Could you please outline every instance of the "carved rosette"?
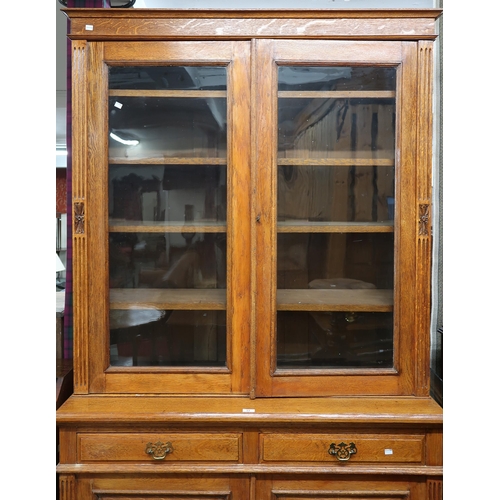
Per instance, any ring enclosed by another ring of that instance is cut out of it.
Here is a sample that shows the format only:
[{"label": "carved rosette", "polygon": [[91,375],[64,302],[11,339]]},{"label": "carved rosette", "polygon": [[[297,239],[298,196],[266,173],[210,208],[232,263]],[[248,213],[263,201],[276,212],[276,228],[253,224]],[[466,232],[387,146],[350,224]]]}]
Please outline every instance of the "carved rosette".
[{"label": "carved rosette", "polygon": [[430,216],[429,215],[429,204],[419,204],[419,217],[418,221],[419,225],[419,236],[429,236],[429,228],[428,228]]},{"label": "carved rosette", "polygon": [[85,232],[84,221],[85,223],[85,208],[83,202],[74,202],[74,222],[75,234],[84,234]]}]

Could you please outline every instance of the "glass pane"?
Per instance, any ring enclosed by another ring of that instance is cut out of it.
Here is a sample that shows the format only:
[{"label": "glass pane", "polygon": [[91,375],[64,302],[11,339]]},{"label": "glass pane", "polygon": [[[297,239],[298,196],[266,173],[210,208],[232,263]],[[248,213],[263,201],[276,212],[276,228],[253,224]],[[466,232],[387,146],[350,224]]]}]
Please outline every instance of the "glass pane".
[{"label": "glass pane", "polygon": [[[277,274],[278,288],[292,289],[331,288],[342,289],[392,289],[394,260],[393,248],[394,242],[393,233],[279,233],[278,238]],[[336,286],[330,286],[330,281]],[[321,284],[326,283],[326,287]]]},{"label": "glass pane", "polygon": [[393,323],[395,182],[394,152],[395,148],[396,68],[374,67],[278,67],[278,111],[277,210],[278,224],[277,247],[277,368],[391,368],[394,356]]},{"label": "glass pane", "polygon": [[211,367],[225,366],[226,356],[226,338],[225,311],[145,310],[112,310],[110,315],[111,341],[111,366],[206,366]]},{"label": "glass pane", "polygon": [[392,313],[322,312],[278,312],[278,365],[282,368],[289,368],[368,367],[373,368],[392,367],[393,350],[392,341]]},{"label": "glass pane", "polygon": [[[387,166],[334,166],[280,165],[278,169],[278,222],[298,223],[302,221],[317,222],[392,222],[394,218],[394,168]],[[304,196],[309,192],[311,196]]]},{"label": "glass pane", "polygon": [[109,169],[109,220],[117,221],[121,220],[176,223],[180,222],[201,224],[226,221],[226,203],[227,193],[225,165],[170,165],[146,166],[111,165]]},{"label": "glass pane", "polygon": [[395,98],[396,73],[394,68],[356,68],[344,67],[308,68],[280,67],[278,84],[280,92],[278,103],[278,140],[279,158],[315,158],[322,159],[331,158],[384,159],[389,160],[394,158]]},{"label": "glass pane", "polygon": [[226,67],[163,66],[159,67],[109,67],[109,156],[108,179],[110,322],[110,361],[112,366],[219,367],[226,365],[226,296],[227,257],[226,244],[227,177],[226,159],[227,121]]},{"label": "glass pane", "polygon": [[147,160],[151,158],[198,158],[226,158],[226,100],[212,97],[196,98],[129,97],[112,95],[109,100],[109,128],[110,132],[109,147],[110,159],[117,162],[125,158],[129,160]]},{"label": "glass pane", "polygon": [[178,90],[226,90],[226,68],[215,66],[206,67],[202,66],[127,66],[123,67],[109,67],[109,89],[114,89],[159,90],[163,89]]},{"label": "glass pane", "polygon": [[117,233],[109,234],[109,267],[111,288],[191,288],[195,289],[226,288],[226,233],[201,233],[197,232],[167,233],[163,232],[145,233]]}]

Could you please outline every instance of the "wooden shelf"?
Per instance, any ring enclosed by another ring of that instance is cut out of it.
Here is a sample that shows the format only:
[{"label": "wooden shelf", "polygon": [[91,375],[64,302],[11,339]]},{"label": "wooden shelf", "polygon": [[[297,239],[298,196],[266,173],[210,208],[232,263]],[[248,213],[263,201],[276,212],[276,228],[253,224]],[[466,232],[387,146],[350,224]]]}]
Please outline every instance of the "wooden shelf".
[{"label": "wooden shelf", "polygon": [[166,157],[164,152],[157,152],[149,151],[149,155],[144,157],[123,157],[113,156],[108,159],[108,164],[129,164],[149,166],[150,165],[205,165],[209,166],[214,165],[226,165],[227,159],[223,157]]},{"label": "wooden shelf", "polygon": [[327,151],[313,152],[301,149],[292,149],[285,152],[280,152],[276,162],[280,166],[322,166],[326,167],[331,166],[343,166],[347,167],[356,166],[379,166],[394,167],[395,163],[394,154],[394,150],[356,151]]},{"label": "wooden shelf", "polygon": [[278,222],[277,229],[277,233],[390,233],[394,232],[394,226],[392,222],[321,222],[301,220],[293,220],[289,221]]},{"label": "wooden shelf", "polygon": [[279,166],[322,166],[326,167],[331,166],[342,166],[346,167],[357,166],[381,166],[394,167],[394,160],[387,158],[361,158],[345,157],[343,158],[279,158],[277,162]]},{"label": "wooden shelf", "polygon": [[109,224],[109,232],[118,232],[135,233],[135,232],[148,233],[225,233],[227,226],[226,222],[208,222],[204,221],[187,223],[182,221],[176,222],[155,222],[151,221],[145,222],[141,221],[119,220],[110,219]]},{"label": "wooden shelf", "polygon": [[372,91],[356,91],[340,90],[338,91],[332,90],[330,91],[278,91],[278,98],[335,98],[339,99],[346,98],[376,98],[380,99],[395,98],[397,92],[388,90]]},{"label": "wooden shelf", "polygon": [[[332,290],[287,289],[278,289],[277,294],[277,311],[340,311],[391,312],[393,308],[393,290],[369,289],[351,290],[353,289]],[[193,310],[226,310],[226,289],[145,289],[110,289],[110,310],[132,309]]]},{"label": "wooden shelf", "polygon": [[118,97],[151,97],[174,98],[227,98],[227,91],[221,90],[151,90],[129,89],[109,89],[109,96]]},{"label": "wooden shelf", "polygon": [[151,309],[174,310],[226,310],[226,289],[152,289],[140,288],[138,289],[110,289],[110,309],[120,310],[121,309]]},{"label": "wooden shelf", "polygon": [[[290,221],[278,222],[277,229],[277,233],[391,233],[395,230],[392,222],[321,222],[302,220],[294,220]],[[213,222],[209,223],[197,222],[188,223],[184,222],[150,222],[137,221],[109,220],[109,232],[132,233],[138,232],[145,233],[225,233],[228,225],[224,222]]]},{"label": "wooden shelf", "polygon": [[[227,91],[223,90],[168,90],[124,89],[109,89],[109,96],[114,97],[151,97],[174,98],[227,98]],[[353,91],[343,90],[333,91],[278,91],[278,98],[335,98],[339,99],[343,98],[366,99],[380,99],[395,98],[396,92],[391,90],[369,91]]]},{"label": "wooden shelf", "polygon": [[[361,152],[354,154],[350,152],[337,152],[328,157],[314,158],[304,157],[311,153],[304,154],[299,150],[294,150],[287,153],[287,157],[278,157],[277,163],[280,166],[381,166],[394,167],[394,158],[387,154],[377,154]],[[165,152],[149,152],[149,156],[137,157],[125,157],[111,156],[108,160],[108,164],[128,164],[149,166],[150,165],[226,165],[228,160],[224,157],[173,157],[165,156]]]},{"label": "wooden shelf", "polygon": [[351,289],[334,290],[302,289],[279,289],[277,292],[277,311],[341,311],[358,312],[362,311],[369,312],[391,312],[393,309],[393,290],[377,289],[359,289],[355,290]]}]

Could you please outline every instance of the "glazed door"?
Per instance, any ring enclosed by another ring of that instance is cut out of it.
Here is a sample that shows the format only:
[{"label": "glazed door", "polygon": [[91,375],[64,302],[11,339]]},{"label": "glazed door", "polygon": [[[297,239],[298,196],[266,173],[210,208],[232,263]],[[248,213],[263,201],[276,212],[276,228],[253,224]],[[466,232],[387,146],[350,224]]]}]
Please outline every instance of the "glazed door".
[{"label": "glazed door", "polygon": [[257,44],[257,173],[255,221],[257,262],[256,271],[256,338],[257,394],[265,396],[411,394],[414,388],[414,291],[411,279],[414,263],[415,224],[410,224],[415,200],[414,170],[416,81],[416,44],[393,42],[309,41],[263,41]]},{"label": "glazed door", "polygon": [[88,112],[90,145],[89,166],[91,189],[87,213],[90,233],[90,263],[89,346],[92,351],[90,371],[90,392],[123,393],[248,393],[248,361],[245,347],[249,341],[249,205],[248,201],[249,167],[249,43],[179,42],[90,43],[88,61],[90,68],[88,75],[91,108]]}]

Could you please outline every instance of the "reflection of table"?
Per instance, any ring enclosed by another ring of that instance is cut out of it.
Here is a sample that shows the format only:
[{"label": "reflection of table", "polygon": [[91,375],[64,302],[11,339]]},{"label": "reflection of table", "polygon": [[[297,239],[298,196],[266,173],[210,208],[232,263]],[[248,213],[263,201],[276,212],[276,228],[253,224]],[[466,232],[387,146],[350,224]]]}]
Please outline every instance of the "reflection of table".
[{"label": "reflection of table", "polygon": [[[133,367],[143,363],[150,364],[157,364],[159,353],[155,351],[157,347],[157,338],[168,315],[166,311],[155,309],[144,309],[140,310],[132,309],[112,309],[109,316],[110,324],[110,345],[117,345],[117,355],[124,357],[131,357]],[[139,364],[139,357],[149,359],[142,359]]]},{"label": "reflection of table", "polygon": [[64,328],[64,315],[65,295],[65,291],[56,292],[56,359],[58,360],[63,358],[64,348],[64,340],[63,336]]},{"label": "reflection of table", "polygon": [[110,310],[110,329],[126,328],[146,324],[157,321],[166,315],[164,311],[154,310],[136,310],[130,309],[126,310]]}]

